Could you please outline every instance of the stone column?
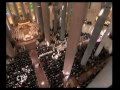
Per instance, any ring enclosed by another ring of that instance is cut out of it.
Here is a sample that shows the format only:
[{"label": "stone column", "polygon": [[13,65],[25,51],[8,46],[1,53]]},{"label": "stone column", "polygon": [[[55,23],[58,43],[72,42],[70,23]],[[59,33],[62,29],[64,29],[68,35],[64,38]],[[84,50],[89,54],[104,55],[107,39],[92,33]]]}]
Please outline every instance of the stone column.
[{"label": "stone column", "polygon": [[[80,34],[81,33],[84,20],[85,17],[87,12],[87,3],[78,3],[76,2],[71,4],[73,5],[72,7],[72,11],[73,9],[71,17],[71,22],[70,29],[68,33],[69,35],[68,39],[66,52],[65,57],[64,65],[63,70],[63,74],[69,76],[73,65],[75,55],[77,50],[77,46],[79,42]],[[67,80],[67,77],[66,78]]]},{"label": "stone column", "polygon": [[40,32],[43,33],[44,32],[44,28],[43,19],[41,6],[40,2],[36,2],[38,3],[34,3],[35,9],[36,18],[37,22],[40,26]]},{"label": "stone column", "polygon": [[57,16],[58,6],[55,2],[53,5],[53,9],[54,19],[53,25],[54,29],[54,32],[56,32],[58,27],[58,17]]},{"label": "stone column", "polygon": [[13,4],[16,16],[19,16],[16,4],[15,3],[14,1]]},{"label": "stone column", "polygon": [[99,55],[102,50],[105,43],[105,40],[108,36],[108,32],[109,34],[112,30],[112,21],[108,28],[104,34],[100,43],[94,55],[97,56]]},{"label": "stone column", "polygon": [[26,15],[23,2],[21,4],[22,14],[23,12],[23,17],[25,20],[26,16]]},{"label": "stone column", "polygon": [[44,2],[41,2],[42,11],[43,21],[44,25],[44,29],[45,41],[49,42],[50,44],[50,21],[49,14],[48,3]]},{"label": "stone column", "polygon": [[66,27],[66,12],[67,2],[63,2],[62,9],[61,21],[61,25],[60,36],[60,40],[63,41],[65,37]]},{"label": "stone column", "polygon": [[8,30],[12,30],[11,29],[10,23],[7,16],[6,17],[6,24],[8,28]]},{"label": "stone column", "polygon": [[6,54],[11,57],[14,57],[15,53],[15,52],[11,44],[10,40],[8,36],[6,36]]},{"label": "stone column", "polygon": [[52,5],[49,6],[50,19],[50,29],[53,29],[53,23],[55,13],[54,15],[55,12],[54,11],[54,6]]},{"label": "stone column", "polygon": [[91,37],[86,50],[85,51],[83,57],[81,61],[81,65],[86,65],[87,62],[92,52],[92,50],[93,50],[97,40],[102,29],[105,21],[110,11],[111,3],[107,3],[104,9],[104,11],[102,15],[98,17],[98,19],[96,23]]},{"label": "stone column", "polygon": [[72,5],[71,4],[73,3],[68,3],[67,10],[67,33],[70,29],[71,19],[71,14],[72,12],[71,13],[72,9],[71,11]]},{"label": "stone column", "polygon": [[15,25],[14,19],[12,14],[10,10],[9,3],[6,3],[7,11],[10,15],[11,21],[13,23],[9,23],[14,25],[13,26]]}]

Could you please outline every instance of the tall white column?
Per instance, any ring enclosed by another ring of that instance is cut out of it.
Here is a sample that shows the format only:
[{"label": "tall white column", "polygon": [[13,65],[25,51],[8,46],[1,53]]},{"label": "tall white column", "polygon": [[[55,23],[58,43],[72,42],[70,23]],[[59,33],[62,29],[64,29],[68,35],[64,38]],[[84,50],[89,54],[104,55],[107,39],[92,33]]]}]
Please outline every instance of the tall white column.
[{"label": "tall white column", "polygon": [[16,5],[16,3],[14,1],[13,4],[16,16],[19,16],[18,11]]},{"label": "tall white column", "polygon": [[108,28],[104,34],[100,43],[94,55],[97,56],[98,56],[103,48],[104,44],[105,44],[105,40],[108,36],[108,35],[112,30],[112,21]]},{"label": "tall white column", "polygon": [[21,4],[22,14],[23,12],[23,17],[25,20],[26,16],[26,15],[23,2]]},{"label": "tall white column", "polygon": [[106,3],[106,5],[103,12],[101,16],[100,15],[96,23],[91,37],[87,47],[84,53],[83,57],[81,61],[81,65],[86,65],[87,62],[92,52],[92,50],[93,50],[97,40],[102,29],[105,21],[110,11],[111,3]]},{"label": "tall white column", "polygon": [[44,2],[41,2],[42,11],[43,21],[44,25],[44,29],[45,41],[49,42],[50,44],[50,19],[49,14],[48,3]]},{"label": "tall white column", "polygon": [[65,57],[64,65],[63,70],[63,74],[66,76],[68,77],[64,77],[67,79],[69,76],[70,75],[74,60],[75,55],[77,50],[77,46],[79,42],[80,34],[82,30],[83,22],[85,18],[87,11],[87,5],[89,4],[85,3],[81,3],[75,2],[76,3],[72,3],[72,11],[73,9],[71,17],[71,22],[70,29],[68,33],[69,35],[67,43],[67,47]]},{"label": "tall white column", "polygon": [[62,40],[63,41],[65,37],[66,27],[66,12],[67,2],[63,2],[62,9],[61,21],[61,25],[60,36],[60,40]]},{"label": "tall white column", "polygon": [[53,8],[54,20],[53,24],[54,30],[55,33],[57,30],[58,24],[57,26],[58,21],[57,14],[57,7],[56,3],[53,4]]},{"label": "tall white column", "polygon": [[67,25],[66,29],[67,27],[67,32],[69,32],[71,23],[71,15],[72,11],[71,13],[72,9],[71,11],[72,5],[71,4],[73,3],[68,3],[67,10]]},{"label": "tall white column", "polygon": [[44,31],[44,29],[43,18],[42,14],[41,3],[39,2],[35,3],[34,2],[35,11],[37,23],[40,25],[40,29],[42,30],[40,30],[42,34]]}]

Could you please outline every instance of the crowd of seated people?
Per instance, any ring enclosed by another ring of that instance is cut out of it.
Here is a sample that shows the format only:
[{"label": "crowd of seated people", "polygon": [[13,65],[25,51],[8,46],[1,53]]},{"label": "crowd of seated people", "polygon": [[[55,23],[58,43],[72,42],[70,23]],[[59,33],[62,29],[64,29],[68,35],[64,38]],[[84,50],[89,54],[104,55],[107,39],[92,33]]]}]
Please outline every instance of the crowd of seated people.
[{"label": "crowd of seated people", "polygon": [[[51,85],[51,87],[55,88],[56,87],[63,87],[62,84],[63,86],[62,82],[62,78],[60,73],[62,73],[62,71],[64,60],[63,62],[64,58],[65,52],[64,54],[62,50],[60,53],[63,54],[56,60],[55,61],[52,57],[53,53],[54,53],[58,52],[56,50],[52,53],[44,56],[39,59],[43,66],[43,68],[45,71],[49,81]],[[44,51],[44,53],[49,51],[50,49],[46,47],[48,46],[43,45],[42,47],[38,47],[41,49],[38,49],[39,54],[43,52],[41,51]],[[43,49],[45,50],[42,50]]]},{"label": "crowd of seated people", "polygon": [[[32,63],[30,57],[28,53],[30,51],[26,50],[22,50],[22,51],[17,53],[17,54],[14,58],[14,62],[10,64],[8,64],[6,69],[7,69],[6,75],[7,79],[6,87],[10,87],[14,88],[21,87],[27,87],[31,88],[33,87],[37,88],[38,86],[36,84],[36,77],[34,69],[32,65]],[[53,52],[44,56],[39,59],[42,64],[43,68],[52,88],[63,87],[63,74],[62,72],[64,63],[65,55],[65,50],[60,51],[61,55],[56,59],[53,59],[52,56],[53,54],[57,54],[57,50],[54,50]],[[82,67],[80,64],[81,60],[86,48],[87,48],[87,43],[83,44],[79,46],[78,45],[77,53],[76,53],[74,62],[72,68],[70,76],[75,76],[77,79],[81,73],[85,71],[85,67]],[[104,49],[103,49],[98,57],[94,57],[94,54],[96,49],[99,44],[99,42],[97,42],[93,51],[88,61],[87,66],[91,66],[91,67],[96,65],[100,63],[103,59],[109,56],[108,52]],[[43,53],[49,52],[49,51],[53,50],[53,47],[45,45],[41,45],[43,46],[38,46],[37,50],[38,52],[38,56]],[[86,39],[90,36],[86,35],[88,37]],[[83,34],[82,34],[83,36],[85,35]]]},{"label": "crowd of seated people", "polygon": [[25,52],[18,53],[14,58],[14,62],[7,65],[6,72],[6,88],[22,88],[20,87],[24,88],[22,87],[27,88],[27,87],[29,88],[33,88],[33,87],[37,88],[38,86],[36,84],[36,78],[35,73],[33,68],[32,63],[29,56],[28,51],[23,51]]}]

